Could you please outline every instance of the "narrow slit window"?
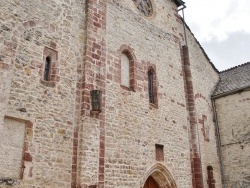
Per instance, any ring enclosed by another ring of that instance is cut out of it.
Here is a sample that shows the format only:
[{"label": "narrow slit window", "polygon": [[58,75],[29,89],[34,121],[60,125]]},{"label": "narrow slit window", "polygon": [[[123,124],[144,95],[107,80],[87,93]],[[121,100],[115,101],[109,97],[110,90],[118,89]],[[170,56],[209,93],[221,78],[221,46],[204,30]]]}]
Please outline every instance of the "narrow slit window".
[{"label": "narrow slit window", "polygon": [[41,77],[40,79],[40,83],[48,87],[54,87],[58,82],[60,78],[58,75],[58,70],[59,72],[58,65],[58,53],[56,50],[46,47],[45,46],[43,53],[43,58],[42,62],[43,66],[41,66],[41,70],[39,72]]},{"label": "narrow slit window", "polygon": [[154,87],[153,76],[153,72],[154,71],[150,70],[148,72],[148,86],[149,100],[150,103],[154,103]]},{"label": "narrow slit window", "polygon": [[49,81],[50,73],[51,66],[51,62],[50,57],[46,57],[45,63],[44,74],[44,79],[45,81]]},{"label": "narrow slit window", "polygon": [[209,188],[215,188],[215,182],[213,174],[213,170],[212,166],[208,166],[207,169],[207,173],[208,177],[207,181],[208,185]]}]

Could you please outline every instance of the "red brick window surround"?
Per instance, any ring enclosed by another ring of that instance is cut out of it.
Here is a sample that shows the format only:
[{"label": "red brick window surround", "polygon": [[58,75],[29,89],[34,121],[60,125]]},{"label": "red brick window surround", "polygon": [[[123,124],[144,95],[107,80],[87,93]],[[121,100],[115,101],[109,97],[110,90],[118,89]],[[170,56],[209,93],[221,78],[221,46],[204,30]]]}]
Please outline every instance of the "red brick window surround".
[{"label": "red brick window surround", "polygon": [[164,161],[164,151],[163,148],[164,150],[164,145],[156,144],[155,145],[156,159],[156,161]]},{"label": "red brick window surround", "polygon": [[151,66],[150,66],[147,73],[148,79],[148,87],[149,103],[152,104],[154,106],[158,106],[157,93],[157,87],[156,74],[155,69]]},{"label": "red brick window surround", "polygon": [[120,63],[120,84],[123,89],[126,89],[131,91],[135,91],[135,87],[136,83],[135,78],[135,65],[136,59],[132,49],[127,45],[122,45],[118,51],[119,55]]},{"label": "red brick window surround", "polygon": [[45,46],[43,53],[43,60],[41,73],[41,77],[40,82],[44,85],[50,87],[54,87],[59,80],[58,71],[58,62],[57,64],[58,57],[58,53],[56,50],[46,47]]}]

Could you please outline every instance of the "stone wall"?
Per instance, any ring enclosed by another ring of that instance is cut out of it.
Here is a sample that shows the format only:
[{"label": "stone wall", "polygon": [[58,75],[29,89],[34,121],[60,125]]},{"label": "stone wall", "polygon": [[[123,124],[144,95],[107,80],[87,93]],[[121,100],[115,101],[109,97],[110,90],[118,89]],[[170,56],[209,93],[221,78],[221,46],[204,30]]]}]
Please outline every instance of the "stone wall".
[{"label": "stone wall", "polygon": [[200,158],[202,163],[203,181],[204,187],[208,187],[207,180],[208,176],[207,171],[207,166],[212,166],[216,184],[216,187],[221,187],[221,177],[219,161],[219,157],[217,149],[217,141],[215,124],[213,118],[213,109],[211,100],[211,96],[219,79],[218,73],[209,60],[204,51],[201,50],[201,46],[194,37],[190,30],[187,30],[187,43],[189,47],[190,60],[193,86],[195,103],[195,107],[197,118],[198,139],[200,144],[199,146],[201,154]]},{"label": "stone wall", "polygon": [[[190,160],[188,126],[185,93],[184,88],[183,74],[180,45],[184,44],[184,37],[182,24],[177,14],[176,8],[174,3],[170,1],[157,1],[154,6],[157,13],[150,18],[146,18],[138,12],[132,1],[108,1],[107,7],[106,34],[106,50],[107,48],[106,72],[107,78],[105,92],[106,93],[105,102],[106,107],[105,112],[105,186],[110,187],[138,187],[143,185],[143,180],[151,166],[155,165],[157,162],[155,158],[155,144],[160,144],[164,145],[164,164],[173,176],[178,186],[183,187],[189,187],[191,184],[191,179]],[[203,164],[205,170],[207,165],[213,165],[215,170],[216,184],[220,187],[220,179],[214,127],[212,119],[211,103],[209,97],[213,90],[218,78],[217,74],[208,61],[192,36],[190,36],[190,40],[196,45],[191,51],[192,64],[195,74],[195,86],[204,85],[199,90],[195,87],[195,93],[202,93],[198,96],[206,95],[205,104],[200,104],[199,109],[201,114],[207,114],[211,128],[211,140],[207,147],[202,150],[204,156],[209,153],[211,159],[204,159]],[[123,51],[129,51],[135,63],[135,90],[128,90],[120,86],[120,59]],[[150,66],[155,68],[157,79],[157,86],[158,100],[157,105],[150,105],[148,99],[147,72]],[[204,68],[203,73],[197,74],[203,64]],[[94,126],[88,131],[93,132],[99,126]],[[204,72],[208,72],[212,77],[204,77]],[[193,59],[201,59],[202,64],[200,65]],[[206,170],[203,175],[206,177]],[[198,71],[196,66],[200,66]],[[202,135],[202,126],[200,130]]]},{"label": "stone wall", "polygon": [[[163,0],[153,1],[154,14],[148,18],[140,14],[132,1],[111,0],[83,1],[78,0],[22,1],[9,0],[0,3],[1,11],[0,17],[1,25],[0,57],[0,78],[6,81],[1,82],[0,88],[4,94],[0,96],[0,115],[1,129],[7,124],[3,124],[4,117],[22,120],[26,125],[25,130],[33,136],[24,141],[24,155],[22,161],[25,167],[21,177],[15,180],[16,187],[93,187],[105,187],[109,188],[124,187],[142,187],[148,176],[152,175],[159,185],[167,182],[175,187],[192,187],[192,180],[190,154],[189,116],[181,46],[185,44],[182,22],[177,12],[177,8],[174,2],[170,0]],[[216,179],[216,186],[220,187],[220,179],[214,129],[212,118],[211,104],[209,97],[218,79],[216,71],[212,68],[193,35],[188,32],[188,42],[190,50],[190,59],[194,91],[196,101],[197,123],[200,118],[199,131],[200,150],[203,168],[211,164],[214,168]],[[121,56],[123,52],[127,55],[131,64],[130,87],[121,87]],[[90,90],[102,90],[102,105],[100,114],[96,114],[91,111]],[[47,81],[43,79],[45,54],[53,54],[53,79]],[[150,105],[148,91],[148,78],[147,74],[149,69],[154,72],[154,88],[155,102]],[[156,157],[156,144],[163,147],[164,155],[160,159]],[[209,136],[203,137],[205,130],[203,126],[208,127]],[[162,171],[162,175],[154,172]],[[205,170],[202,175],[206,177]],[[202,182],[206,184],[205,177]]]},{"label": "stone wall", "polygon": [[[17,178],[15,185],[18,187],[71,187],[72,171],[72,163],[74,126],[78,126],[77,121],[78,121],[77,88],[77,83],[81,76],[78,70],[83,64],[85,35],[84,34],[85,12],[85,1],[75,0],[70,1],[66,0],[59,1],[55,0],[45,1],[21,1],[9,0],[0,2],[1,13],[0,14],[0,31],[1,35],[0,46],[0,60],[1,90],[4,90],[3,97],[1,92],[1,126],[8,126],[3,123],[3,117],[10,114],[11,118],[18,118],[22,116],[23,121],[32,119],[33,128],[31,133],[34,137],[29,142],[29,151],[25,153],[25,145],[23,154],[28,156],[31,164],[26,165],[22,177]],[[57,68],[54,83],[44,82],[43,78],[44,64],[44,59],[43,55],[45,47],[54,50],[58,55],[56,62]],[[13,70],[12,74],[7,73],[2,73],[6,68],[5,63],[10,67],[8,70]],[[2,110],[2,103],[7,104],[7,107]],[[4,159],[1,163],[5,163]]]},{"label": "stone wall", "polygon": [[3,59],[1,59],[0,62],[0,94],[1,92],[0,99],[0,136],[2,139],[3,135],[2,136],[3,131],[4,117],[6,110],[9,96],[10,92],[10,88],[13,72],[12,67],[10,62],[8,62],[8,64],[3,62]]},{"label": "stone wall", "polygon": [[[109,1],[107,8],[107,50],[108,56],[106,67],[107,74],[106,93],[106,135],[105,144],[106,148],[105,155],[105,175],[106,187],[138,187],[143,186],[143,182],[147,175],[150,168],[157,163],[155,155],[155,144],[160,144],[164,145],[164,164],[170,172],[174,178],[178,187],[189,187],[191,184],[189,150],[187,124],[187,113],[185,103],[184,83],[183,83],[181,58],[179,41],[174,37],[175,33],[172,28],[176,23],[176,6],[173,2],[161,0],[155,3],[155,15],[149,19],[140,14],[132,1]],[[129,51],[135,63],[135,86],[134,91],[125,89],[120,84],[120,59],[123,51]],[[157,84],[157,94],[158,102],[156,106],[149,104],[147,72],[151,66],[155,69]]]},{"label": "stone wall", "polygon": [[244,91],[235,94],[216,99],[216,105],[218,117],[218,121],[221,138],[222,152],[225,180],[226,187],[231,187],[235,188],[244,187],[250,187],[250,159],[250,148],[249,144],[250,138],[250,113],[249,115],[250,107],[250,91]]}]

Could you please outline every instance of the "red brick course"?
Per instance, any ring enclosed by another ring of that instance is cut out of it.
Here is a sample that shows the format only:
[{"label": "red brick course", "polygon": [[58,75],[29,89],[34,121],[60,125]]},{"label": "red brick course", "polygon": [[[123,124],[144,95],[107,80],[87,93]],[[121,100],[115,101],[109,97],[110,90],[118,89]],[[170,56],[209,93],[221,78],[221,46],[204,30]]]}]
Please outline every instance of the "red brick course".
[{"label": "red brick course", "polygon": [[[99,121],[100,134],[99,139],[99,160],[98,183],[98,187],[104,187],[105,178],[104,174],[105,168],[105,97],[106,93],[105,89],[106,71],[106,46],[105,42],[106,20],[106,0],[93,1],[95,0],[89,0],[87,6],[86,14],[87,18],[87,28],[86,32],[87,32],[85,55],[85,71],[82,84],[83,88],[82,93],[81,112],[81,116],[88,116],[93,118],[97,118]],[[102,98],[101,113],[97,115],[91,113],[91,106],[90,91],[94,89],[101,90],[102,92]],[[74,187],[74,181],[72,181],[72,188]]]},{"label": "red brick course", "polygon": [[197,124],[197,117],[195,109],[195,100],[193,88],[192,76],[190,66],[188,47],[187,46],[183,46],[181,51],[182,55],[183,71],[185,76],[184,77],[184,88],[186,97],[186,101],[187,109],[189,113],[190,129],[189,128],[190,140],[190,152],[192,179],[193,187],[195,188],[199,188],[203,186],[202,173],[202,169],[201,160],[200,155],[201,157],[199,142]]}]

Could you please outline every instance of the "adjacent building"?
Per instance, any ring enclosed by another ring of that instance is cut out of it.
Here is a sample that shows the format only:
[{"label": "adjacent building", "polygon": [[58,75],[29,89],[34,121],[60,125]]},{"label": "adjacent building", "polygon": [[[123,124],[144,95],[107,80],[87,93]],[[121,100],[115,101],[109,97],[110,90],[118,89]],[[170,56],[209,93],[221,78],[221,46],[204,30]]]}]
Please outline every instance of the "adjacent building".
[{"label": "adjacent building", "polygon": [[217,115],[217,121],[220,138],[221,146],[222,161],[224,174],[224,179],[225,187],[240,187],[244,188],[250,186],[250,149],[249,145],[250,137],[250,63],[246,63],[234,68],[224,71],[220,73],[220,80],[214,93],[212,97],[215,102],[216,111]]},{"label": "adjacent building", "polygon": [[[249,177],[249,109],[249,93],[243,84],[233,89],[235,95],[225,95],[232,90],[226,90],[222,87],[223,76],[231,71],[219,73],[209,59],[199,43],[177,12],[186,6],[182,0],[58,0],[42,1],[36,0],[28,1],[8,0],[0,2],[0,136],[0,187],[37,188],[70,188],[188,188],[192,187],[221,188],[225,178],[228,186],[237,186],[246,185]],[[229,100],[237,104],[237,114],[225,113],[234,108]],[[237,179],[230,170],[235,167],[240,173]],[[249,85],[249,68],[244,77]],[[227,123],[229,118],[240,115],[241,120],[233,119]],[[241,170],[241,158],[247,166]],[[232,150],[243,153],[239,158]],[[249,64],[239,67],[239,73],[245,67],[249,67]],[[231,183],[232,176],[236,179]],[[220,140],[217,133],[221,133]]]}]

